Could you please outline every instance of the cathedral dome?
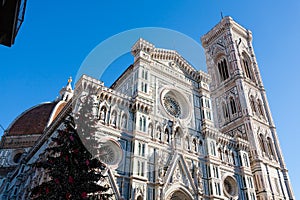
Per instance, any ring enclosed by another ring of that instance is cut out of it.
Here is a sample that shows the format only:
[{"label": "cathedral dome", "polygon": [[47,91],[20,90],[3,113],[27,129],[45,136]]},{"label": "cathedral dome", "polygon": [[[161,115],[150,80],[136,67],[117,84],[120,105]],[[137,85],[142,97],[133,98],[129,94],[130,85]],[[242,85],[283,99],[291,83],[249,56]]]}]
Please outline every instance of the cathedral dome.
[{"label": "cathedral dome", "polygon": [[33,107],[25,111],[16,118],[12,123],[8,129],[7,134],[10,135],[26,135],[37,134],[41,134],[47,125],[49,121],[50,117],[52,113],[55,109],[57,102],[51,102],[47,103],[43,103]]},{"label": "cathedral dome", "polygon": [[42,134],[45,128],[51,124],[53,120],[57,117],[67,103],[73,96],[73,90],[71,85],[72,79],[71,76],[68,80],[68,84],[60,90],[60,95],[55,101],[51,102],[42,103],[30,108],[19,115],[11,124],[7,130],[6,136],[16,136],[33,135]]}]

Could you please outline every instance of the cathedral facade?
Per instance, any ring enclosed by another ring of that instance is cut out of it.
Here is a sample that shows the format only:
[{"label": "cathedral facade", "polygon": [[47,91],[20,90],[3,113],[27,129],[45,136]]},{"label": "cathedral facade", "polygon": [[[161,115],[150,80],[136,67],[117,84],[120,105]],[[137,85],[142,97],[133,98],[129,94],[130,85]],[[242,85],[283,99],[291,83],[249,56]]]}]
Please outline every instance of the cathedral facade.
[{"label": "cathedral facade", "polygon": [[1,183],[0,191],[2,199],[29,199],[30,188],[44,181],[45,173],[32,168],[30,164],[35,162],[42,156],[45,149],[62,124],[62,120],[70,113],[77,113],[81,106],[83,97],[93,91],[94,105],[91,111],[97,120],[97,136],[101,142],[100,151],[100,158],[107,166],[106,173],[108,177],[107,182],[110,186],[110,191],[114,194],[113,199],[127,199],[138,200],[163,199],[172,200],[217,199],[266,200],[295,199],[277,136],[252,44],[252,34],[229,17],[225,17],[211,30],[200,39],[205,50],[208,73],[197,70],[176,51],[158,48],[143,39],[139,39],[132,47],[131,52],[135,60],[110,87],[104,86],[103,82],[86,75],[82,76],[73,90],[70,83],[61,90],[59,98],[53,102],[41,104],[22,113],[9,127],[2,138],[0,146],[0,167]]}]

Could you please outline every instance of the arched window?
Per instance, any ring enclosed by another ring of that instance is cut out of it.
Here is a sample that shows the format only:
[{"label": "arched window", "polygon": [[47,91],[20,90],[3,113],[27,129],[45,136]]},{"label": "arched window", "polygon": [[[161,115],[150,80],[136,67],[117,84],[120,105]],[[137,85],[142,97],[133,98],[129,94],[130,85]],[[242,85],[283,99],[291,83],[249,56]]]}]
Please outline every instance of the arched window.
[{"label": "arched window", "polygon": [[223,81],[229,78],[228,67],[227,68],[227,63],[224,57],[218,64],[218,69],[221,81]]},{"label": "arched window", "polygon": [[137,165],[138,171],[138,175],[140,175],[141,168],[140,163],[140,161],[138,161]]},{"label": "arched window", "polygon": [[141,85],[141,91],[145,92],[146,94],[148,90],[147,89],[147,83],[142,82]]},{"label": "arched window", "polygon": [[264,116],[263,108],[262,103],[260,99],[258,99],[258,104],[257,102],[258,107],[258,111],[260,116]]},{"label": "arched window", "polygon": [[144,176],[144,162],[141,162],[141,170],[140,175],[143,176]]},{"label": "arched window", "polygon": [[146,118],[147,117],[143,116],[143,132],[146,132]]},{"label": "arched window", "polygon": [[142,131],[143,119],[141,116],[139,120],[139,125],[140,131]]},{"label": "arched window", "polygon": [[244,59],[243,60],[244,69],[246,77],[250,78],[251,80],[252,78],[252,74],[250,70],[248,61]]},{"label": "arched window", "polygon": [[235,101],[233,97],[230,97],[230,105],[232,114],[235,114],[237,111]]},{"label": "arched window", "polygon": [[141,150],[142,152],[141,147],[141,143],[138,143],[138,155],[141,155]]},{"label": "arched window", "polygon": [[226,119],[229,117],[227,104],[224,102],[222,104],[223,117]]},{"label": "arched window", "polygon": [[252,80],[254,80],[254,78],[251,67],[251,62],[248,56],[244,53],[243,54],[243,60],[242,58],[243,69],[246,77]]},{"label": "arched window", "polygon": [[249,167],[248,158],[247,160],[247,156],[244,152],[243,157],[244,163],[246,167]]},{"label": "arched window", "polygon": [[252,110],[255,115],[257,111],[256,109],[255,102],[253,97],[251,94],[250,99],[250,105]]},{"label": "arched window", "polygon": [[145,116],[141,116],[140,118],[139,125],[140,131],[146,132],[146,117]]},{"label": "arched window", "polygon": [[145,79],[145,76],[146,72],[143,68],[142,73],[142,78]]},{"label": "arched window", "polygon": [[262,152],[264,152],[265,154],[266,150],[264,145],[264,141],[263,136],[261,133],[259,136],[259,142]]},{"label": "arched window", "polygon": [[212,140],[210,143],[211,154],[215,156],[216,155],[215,146],[214,142]]},{"label": "arched window", "polygon": [[145,156],[145,144],[142,144],[142,150],[141,155],[144,156]]},{"label": "arched window", "polygon": [[270,137],[267,138],[267,143],[269,154],[274,157],[275,156],[273,148],[272,141]]}]

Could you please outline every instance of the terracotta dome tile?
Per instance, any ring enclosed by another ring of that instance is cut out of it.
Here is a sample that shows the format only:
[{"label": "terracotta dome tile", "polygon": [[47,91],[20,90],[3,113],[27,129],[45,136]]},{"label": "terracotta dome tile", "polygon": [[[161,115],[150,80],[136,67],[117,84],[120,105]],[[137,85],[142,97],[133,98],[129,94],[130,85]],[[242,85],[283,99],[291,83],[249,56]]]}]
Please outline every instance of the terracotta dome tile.
[{"label": "terracotta dome tile", "polygon": [[28,110],[21,114],[13,123],[10,127],[8,131],[9,136],[10,135],[20,135],[37,134],[41,134],[45,128],[52,112],[56,104],[56,102],[51,102],[53,103],[44,103]]}]

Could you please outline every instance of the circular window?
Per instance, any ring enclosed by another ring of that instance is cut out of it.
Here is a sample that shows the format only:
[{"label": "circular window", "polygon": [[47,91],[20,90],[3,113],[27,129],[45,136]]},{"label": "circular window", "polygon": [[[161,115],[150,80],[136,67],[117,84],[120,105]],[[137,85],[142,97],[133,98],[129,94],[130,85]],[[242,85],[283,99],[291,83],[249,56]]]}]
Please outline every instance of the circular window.
[{"label": "circular window", "polygon": [[162,91],[161,96],[161,104],[164,109],[166,114],[170,115],[173,117],[181,119],[188,119],[190,116],[190,104],[189,104],[187,99],[182,93],[178,91],[174,88],[166,88]]},{"label": "circular window", "polygon": [[175,100],[176,99],[170,96],[165,96],[163,99],[163,103],[166,110],[169,114],[175,117],[179,117],[181,113],[181,109],[179,103]]},{"label": "circular window", "polygon": [[223,185],[224,183],[224,191],[226,196],[231,197],[237,196],[238,190],[237,183],[235,179],[231,176],[227,176],[224,180]]},{"label": "circular window", "polygon": [[111,165],[118,165],[122,158],[122,150],[119,145],[112,141],[109,141],[104,144],[104,145],[100,147],[99,152],[99,156],[100,160],[106,164]]}]

